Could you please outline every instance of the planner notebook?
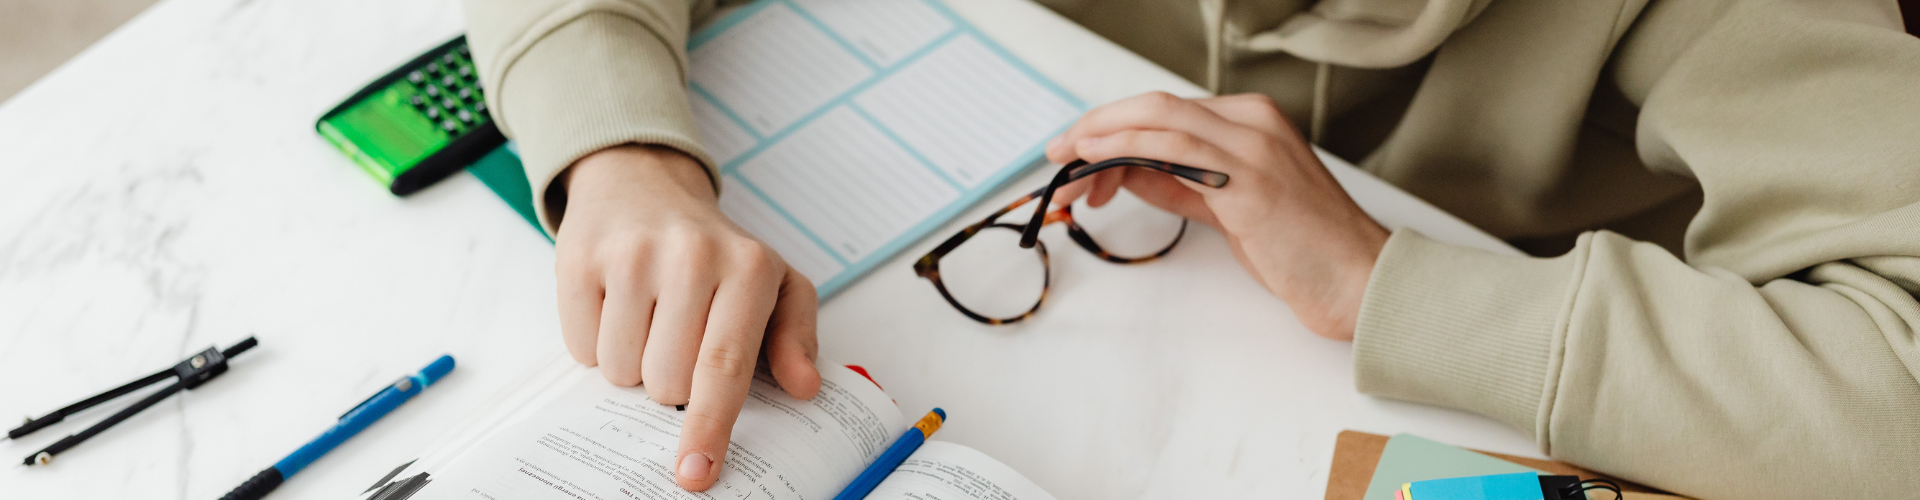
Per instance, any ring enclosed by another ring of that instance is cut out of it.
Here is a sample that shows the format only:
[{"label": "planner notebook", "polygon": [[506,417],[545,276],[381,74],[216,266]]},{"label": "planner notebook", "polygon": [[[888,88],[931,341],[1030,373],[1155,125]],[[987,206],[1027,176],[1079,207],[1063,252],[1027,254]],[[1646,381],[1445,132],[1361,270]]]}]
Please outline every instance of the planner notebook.
[{"label": "planner notebook", "polygon": [[[557,353],[485,407],[492,410],[473,419],[422,458],[380,479],[365,495],[370,500],[481,499],[723,499],[796,500],[833,498],[912,424],[877,384],[846,367],[823,364],[821,390],[812,400],[795,400],[767,379],[756,379],[742,410],[716,484],[706,492],[692,494],[678,488],[673,475],[682,411],[650,401],[643,388],[620,388],[605,382],[596,369],[582,366]],[[1052,496],[1004,464],[964,445],[928,440],[865,498],[896,500],[1052,500]],[[967,425],[964,410],[952,413],[947,425]]]},{"label": "planner notebook", "polygon": [[[705,146],[720,168],[720,209],[734,221],[772,247],[828,297],[1043,159],[1043,142],[1064,130],[1085,108],[1081,102],[1012,56],[937,0],[763,0],[737,9],[689,38],[689,100]],[[510,145],[480,161],[471,170],[533,223],[533,209],[526,178]]]}]

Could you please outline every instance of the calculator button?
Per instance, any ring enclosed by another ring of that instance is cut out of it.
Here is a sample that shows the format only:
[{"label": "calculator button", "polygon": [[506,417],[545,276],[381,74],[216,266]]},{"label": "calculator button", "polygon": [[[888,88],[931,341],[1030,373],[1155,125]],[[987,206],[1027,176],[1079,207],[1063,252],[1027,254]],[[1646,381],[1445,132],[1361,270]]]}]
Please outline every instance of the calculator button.
[{"label": "calculator button", "polygon": [[458,71],[459,75],[464,78],[472,76],[472,68],[469,66],[463,66],[465,65],[459,67]]},{"label": "calculator button", "polygon": [[425,95],[432,97],[436,97],[440,95],[440,90],[438,87],[431,85],[427,85],[424,91]]},{"label": "calculator button", "polygon": [[449,97],[450,98],[443,98],[441,102],[441,106],[446,109],[451,110],[457,106],[458,102]]},{"label": "calculator button", "polygon": [[458,127],[457,123],[450,119],[446,119],[441,122],[442,128],[446,131],[450,132],[455,131]]},{"label": "calculator button", "polygon": [[409,81],[417,84],[423,82],[425,78],[424,74],[417,70],[412,72],[408,76]]},{"label": "calculator button", "polygon": [[441,78],[441,85],[447,87],[452,87],[457,81],[455,76],[451,75],[448,75]]},{"label": "calculator button", "polygon": [[473,110],[478,113],[485,113],[487,110],[486,102],[482,101],[477,103],[473,106]]},{"label": "calculator button", "polygon": [[458,97],[464,100],[469,100],[474,96],[470,88],[460,88],[457,93]]},{"label": "calculator button", "polygon": [[473,120],[473,115],[469,111],[462,109],[457,112],[456,117],[463,122],[471,123]]},{"label": "calculator button", "polygon": [[459,46],[458,50],[460,54],[465,55],[470,54],[470,49],[468,45],[464,45]]},{"label": "calculator button", "polygon": [[409,96],[409,100],[411,104],[417,107],[421,107],[425,105],[425,99],[421,96],[417,94]]},{"label": "calculator button", "polygon": [[427,107],[425,110],[425,115],[430,119],[438,119],[441,114],[439,108],[431,107]]},{"label": "calculator button", "polygon": [[452,54],[447,54],[442,57],[442,62],[443,62],[449,65],[453,64],[455,60],[455,56]]}]

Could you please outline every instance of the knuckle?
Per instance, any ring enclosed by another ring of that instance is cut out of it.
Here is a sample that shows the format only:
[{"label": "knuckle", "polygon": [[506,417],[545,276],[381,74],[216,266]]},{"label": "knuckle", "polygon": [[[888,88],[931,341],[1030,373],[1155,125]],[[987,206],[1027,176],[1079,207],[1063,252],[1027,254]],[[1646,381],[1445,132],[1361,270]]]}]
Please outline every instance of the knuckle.
[{"label": "knuckle", "polygon": [[1142,99],[1151,104],[1164,106],[1174,104],[1182,99],[1170,93],[1163,91],[1151,91],[1142,95]]},{"label": "knuckle", "polygon": [[809,303],[817,303],[818,299],[818,293],[811,279],[796,271],[782,271],[790,273],[791,279],[786,281],[794,297],[803,299]]},{"label": "knuckle", "polygon": [[762,243],[747,238],[743,238],[733,243],[731,253],[745,271],[758,275],[772,275],[781,271],[782,262],[779,256],[772,250]]},{"label": "knuckle", "polygon": [[593,260],[612,271],[619,273],[628,273],[639,268],[638,263],[650,258],[654,245],[653,241],[639,235],[626,235],[611,239],[603,244],[594,255]]},{"label": "knuckle", "polygon": [[732,423],[721,416],[712,415],[704,411],[699,412],[688,412],[683,418],[683,428],[697,431],[712,432],[726,432],[732,428]]},{"label": "knuckle", "polygon": [[1247,106],[1261,108],[1266,111],[1278,112],[1278,106],[1275,100],[1266,94],[1250,92],[1235,95],[1228,97],[1232,100]]},{"label": "knuckle", "polygon": [[714,347],[703,351],[697,364],[700,370],[723,378],[732,379],[750,376],[756,365],[755,353],[742,351],[733,347]]},{"label": "knuckle", "polygon": [[1252,117],[1258,121],[1258,125],[1264,128],[1274,130],[1284,130],[1291,127],[1283,111],[1275,100],[1268,95],[1256,93],[1240,94]]},{"label": "knuckle", "polygon": [[597,249],[599,254],[603,257],[628,257],[644,255],[654,250],[654,240],[644,233],[638,232],[628,232],[615,236],[609,236]]},{"label": "knuckle", "polygon": [[708,234],[698,233],[675,238],[672,243],[674,258],[682,261],[693,268],[703,269],[715,262],[715,254],[716,244]]},{"label": "knuckle", "polygon": [[1155,113],[1163,113],[1170,112],[1188,104],[1186,100],[1167,92],[1161,91],[1154,91],[1147,94],[1143,95],[1143,99],[1148,107]]},{"label": "knuckle", "polygon": [[562,253],[556,257],[555,270],[555,275],[558,282],[562,287],[575,286],[583,286],[594,282],[594,271],[598,267],[589,259],[584,257]]},{"label": "knuckle", "polygon": [[562,279],[573,277],[583,277],[590,276],[597,267],[599,259],[599,252],[593,247],[578,245],[556,244],[556,256],[555,267],[556,275]]}]

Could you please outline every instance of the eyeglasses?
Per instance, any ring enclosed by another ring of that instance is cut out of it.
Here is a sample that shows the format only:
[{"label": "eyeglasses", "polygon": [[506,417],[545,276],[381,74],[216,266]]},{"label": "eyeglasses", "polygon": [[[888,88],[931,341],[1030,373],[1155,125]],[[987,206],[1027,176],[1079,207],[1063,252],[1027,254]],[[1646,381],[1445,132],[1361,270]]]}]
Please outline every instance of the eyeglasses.
[{"label": "eyeglasses", "polygon": [[[1089,164],[1083,160],[1064,165],[1046,187],[1028,194],[951,237],[914,263],[914,269],[917,275],[930,281],[948,302],[967,317],[993,326],[1025,320],[1038,311],[1051,284],[1049,257],[1044,244],[1036,239],[1042,226],[1065,221],[1070,238],[1084,249],[1109,262],[1124,264],[1148,262],[1165,255],[1180,241],[1189,222],[1180,218],[1176,230],[1170,226],[1143,238],[1149,242],[1166,241],[1165,245],[1154,245],[1158,250],[1139,257],[1118,256],[1103,248],[1089,231],[1074,219],[1071,204],[1051,211],[1047,210],[1057,189],[1076,180],[1110,169],[1132,167],[1173,175],[1213,188],[1224,187],[1230,178],[1224,173],[1148,159],[1127,157]],[[963,273],[950,273],[953,277],[971,281],[964,286],[951,286],[941,273],[941,260],[965,253],[969,264]],[[1000,218],[1035,200],[1040,201],[1025,224],[999,222]],[[1038,255],[1039,271],[1031,271],[1032,260],[1019,265],[1026,248]],[[993,230],[1008,230],[1018,234],[1017,243],[1008,239],[1012,234]]]}]

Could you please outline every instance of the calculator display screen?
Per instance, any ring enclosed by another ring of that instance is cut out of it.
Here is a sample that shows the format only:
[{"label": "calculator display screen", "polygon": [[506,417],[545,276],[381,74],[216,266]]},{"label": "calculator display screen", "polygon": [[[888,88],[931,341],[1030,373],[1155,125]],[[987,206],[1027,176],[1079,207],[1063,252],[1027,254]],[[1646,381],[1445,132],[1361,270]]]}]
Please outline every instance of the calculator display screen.
[{"label": "calculator display screen", "polygon": [[407,99],[420,93],[411,83],[401,80],[337,114],[322,121],[319,125],[320,132],[383,183],[389,181],[448,144],[452,136],[420,113]]}]

